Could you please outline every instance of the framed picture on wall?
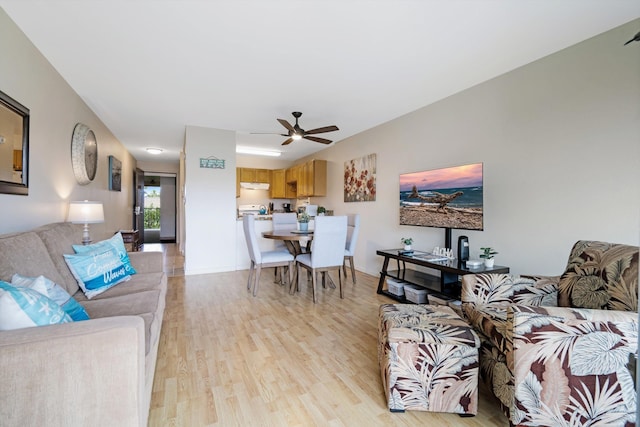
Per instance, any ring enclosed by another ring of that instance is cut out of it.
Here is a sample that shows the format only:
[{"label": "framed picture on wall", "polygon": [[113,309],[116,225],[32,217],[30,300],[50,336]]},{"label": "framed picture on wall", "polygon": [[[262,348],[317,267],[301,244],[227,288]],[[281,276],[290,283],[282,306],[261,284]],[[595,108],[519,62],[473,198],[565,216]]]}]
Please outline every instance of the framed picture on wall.
[{"label": "framed picture on wall", "polygon": [[121,191],[122,162],[113,156],[109,156],[109,191]]},{"label": "framed picture on wall", "polygon": [[376,153],[354,159],[345,162],[344,167],[344,202],[363,202],[376,200]]}]

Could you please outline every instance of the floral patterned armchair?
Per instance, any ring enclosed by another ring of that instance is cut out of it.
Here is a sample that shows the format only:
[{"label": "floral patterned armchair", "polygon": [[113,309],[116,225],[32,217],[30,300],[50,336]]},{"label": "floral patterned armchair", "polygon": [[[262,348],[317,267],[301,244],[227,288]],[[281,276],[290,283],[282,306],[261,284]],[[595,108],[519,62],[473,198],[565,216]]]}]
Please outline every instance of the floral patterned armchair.
[{"label": "floral patterned armchair", "polygon": [[468,320],[481,337],[480,375],[499,401],[511,424],[517,426],[580,426],[584,425],[635,426],[636,407],[635,370],[627,365],[637,352],[638,318],[638,247],[591,241],[578,241],[572,249],[566,270],[562,276],[547,277],[498,274],[464,275],[462,283],[463,310]]}]

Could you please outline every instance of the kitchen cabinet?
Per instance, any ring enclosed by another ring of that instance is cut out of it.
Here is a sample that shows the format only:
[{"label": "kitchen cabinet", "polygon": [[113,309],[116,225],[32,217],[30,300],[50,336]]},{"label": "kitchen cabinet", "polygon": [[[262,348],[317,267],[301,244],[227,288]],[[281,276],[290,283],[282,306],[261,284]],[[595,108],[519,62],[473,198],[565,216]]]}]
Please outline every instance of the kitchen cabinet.
[{"label": "kitchen cabinet", "polygon": [[271,179],[271,170],[265,169],[256,169],[256,181],[254,182],[265,183],[270,183]]},{"label": "kitchen cabinet", "polygon": [[236,170],[236,198],[239,198],[240,196],[240,188],[241,190],[240,183],[240,172],[238,167]]},{"label": "kitchen cabinet", "polygon": [[272,170],[271,173],[270,194],[270,198],[274,199],[279,198],[286,198],[286,169],[280,169],[278,170]]},{"label": "kitchen cabinet", "polygon": [[286,177],[286,183],[285,194],[286,198],[297,198],[297,186],[299,166],[294,166],[288,169],[287,169],[285,173]]},{"label": "kitchen cabinet", "polygon": [[259,183],[270,183],[270,179],[271,171],[267,169],[243,168],[237,168],[237,174],[239,170],[240,182]]},{"label": "kitchen cabinet", "polygon": [[317,197],[326,196],[327,184],[327,164],[326,160],[310,160],[302,165],[300,170],[298,171],[297,192],[297,197]]}]

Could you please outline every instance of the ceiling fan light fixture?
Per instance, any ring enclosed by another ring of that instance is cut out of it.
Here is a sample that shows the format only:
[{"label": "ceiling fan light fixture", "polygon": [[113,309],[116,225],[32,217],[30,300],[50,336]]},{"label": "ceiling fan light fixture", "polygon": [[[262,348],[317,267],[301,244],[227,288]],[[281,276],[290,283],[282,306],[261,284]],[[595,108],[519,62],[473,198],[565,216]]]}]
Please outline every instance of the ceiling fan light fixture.
[{"label": "ceiling fan light fixture", "polygon": [[146,151],[151,154],[156,155],[162,154],[163,150],[159,148],[148,147],[150,148],[146,148]]},{"label": "ceiling fan light fixture", "polygon": [[291,136],[292,139],[294,140],[298,140],[302,139],[302,135],[297,133],[293,133]]},{"label": "ceiling fan light fixture", "polygon": [[277,157],[281,156],[282,152],[271,150],[267,150],[255,148],[236,146],[236,153],[241,154],[248,154],[266,156]]}]

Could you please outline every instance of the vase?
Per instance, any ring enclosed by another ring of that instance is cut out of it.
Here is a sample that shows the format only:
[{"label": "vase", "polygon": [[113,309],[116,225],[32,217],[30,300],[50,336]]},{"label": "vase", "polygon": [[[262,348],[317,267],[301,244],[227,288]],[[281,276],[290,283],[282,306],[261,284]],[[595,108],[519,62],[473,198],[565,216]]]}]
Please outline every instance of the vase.
[{"label": "vase", "polygon": [[486,268],[493,268],[495,259],[491,258],[489,259],[485,259],[484,262]]},{"label": "vase", "polygon": [[405,244],[404,246],[404,250],[406,251],[410,251],[411,249],[411,245],[409,245]]},{"label": "vase", "polygon": [[308,231],[308,222],[299,222],[299,227],[300,231]]}]

